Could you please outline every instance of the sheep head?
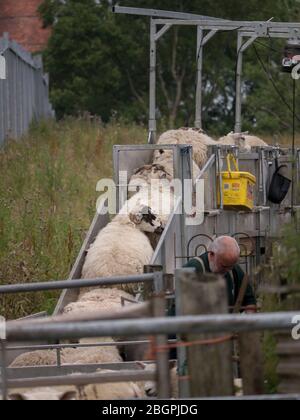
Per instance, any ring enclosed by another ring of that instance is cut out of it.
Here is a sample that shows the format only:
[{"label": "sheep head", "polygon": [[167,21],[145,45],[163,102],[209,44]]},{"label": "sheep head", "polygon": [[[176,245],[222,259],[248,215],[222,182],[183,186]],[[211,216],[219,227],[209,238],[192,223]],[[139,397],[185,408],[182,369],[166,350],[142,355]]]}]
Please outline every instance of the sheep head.
[{"label": "sheep head", "polygon": [[75,390],[63,391],[53,388],[44,388],[39,389],[30,389],[26,391],[14,393],[9,395],[9,400],[25,401],[26,400],[47,400],[45,401],[56,400],[64,401],[69,400],[76,400],[77,395]]},{"label": "sheep head", "polygon": [[172,176],[167,172],[163,166],[156,164],[146,165],[136,170],[130,180],[129,185],[130,190],[138,190],[146,187],[151,184],[151,181],[156,180],[167,180],[172,181]]},{"label": "sheep head", "polygon": [[248,144],[247,146],[247,137],[245,137],[249,135],[249,132],[237,133],[232,132],[227,135],[230,136],[232,138],[235,145],[235,146],[239,147],[240,151],[242,152],[246,152],[251,151],[251,146],[250,148]]},{"label": "sheep head", "polygon": [[151,233],[162,233],[163,229],[163,224],[158,216],[154,215],[150,207],[141,205],[142,204],[137,204],[134,209],[130,210],[129,217],[130,221],[136,225],[141,231]]}]

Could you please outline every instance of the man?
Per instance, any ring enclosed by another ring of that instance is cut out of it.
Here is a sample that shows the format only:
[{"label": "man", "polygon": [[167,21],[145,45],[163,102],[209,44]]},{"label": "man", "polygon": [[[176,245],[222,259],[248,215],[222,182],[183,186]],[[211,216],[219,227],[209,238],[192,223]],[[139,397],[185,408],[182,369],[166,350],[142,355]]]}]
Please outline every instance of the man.
[{"label": "man", "polygon": [[[208,252],[199,257],[191,259],[184,267],[191,268],[195,268],[198,273],[211,273],[223,275],[226,281],[229,301],[229,305],[232,309],[236,305],[245,275],[242,269],[238,264],[240,256],[240,249],[238,243],[233,237],[224,236],[216,239],[210,246]],[[253,289],[249,283],[248,285],[241,305],[246,313],[251,313],[256,312],[256,300]]]}]

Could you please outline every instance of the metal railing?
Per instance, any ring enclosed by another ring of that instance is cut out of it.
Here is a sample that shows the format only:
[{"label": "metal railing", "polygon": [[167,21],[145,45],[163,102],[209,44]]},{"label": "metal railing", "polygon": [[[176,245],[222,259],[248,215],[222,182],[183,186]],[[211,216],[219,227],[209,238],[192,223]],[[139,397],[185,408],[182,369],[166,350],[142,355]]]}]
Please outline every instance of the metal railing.
[{"label": "metal railing", "polygon": [[120,285],[120,284],[124,285],[132,283],[150,282],[154,282],[157,291],[163,290],[163,282],[162,273],[158,273],[142,274],[141,275],[129,276],[88,279],[76,279],[67,282],[66,280],[37,283],[20,284],[0,286],[0,294],[11,294],[58,290],[83,288],[107,286]]},{"label": "metal railing", "polygon": [[[294,318],[299,313],[289,312],[283,313],[274,313],[250,315],[243,317],[239,315],[212,315],[190,316],[171,318],[152,318],[128,320],[84,322],[67,323],[62,321],[56,322],[51,321],[41,324],[37,322],[24,323],[7,322],[7,342],[14,341],[36,341],[46,338],[55,340],[60,339],[70,339],[88,337],[97,337],[126,336],[155,335],[211,333],[241,332],[276,331],[291,330]],[[86,374],[76,377],[54,376],[34,378],[9,379],[5,365],[6,342],[2,341],[2,382],[3,394],[6,395],[9,388],[66,385],[81,385],[93,383],[100,383],[119,382],[122,376],[123,381],[134,380],[138,381],[151,380],[155,378],[153,372],[126,371],[106,374],[104,373]]]}]

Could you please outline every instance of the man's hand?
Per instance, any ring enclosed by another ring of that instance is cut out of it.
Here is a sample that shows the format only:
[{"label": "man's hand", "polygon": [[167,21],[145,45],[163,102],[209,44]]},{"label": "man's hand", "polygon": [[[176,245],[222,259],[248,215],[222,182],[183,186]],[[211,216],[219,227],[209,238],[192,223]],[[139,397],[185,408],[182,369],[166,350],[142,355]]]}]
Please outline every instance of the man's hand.
[{"label": "man's hand", "polygon": [[252,314],[257,313],[257,307],[256,305],[253,305],[245,307],[245,313],[248,314]]}]

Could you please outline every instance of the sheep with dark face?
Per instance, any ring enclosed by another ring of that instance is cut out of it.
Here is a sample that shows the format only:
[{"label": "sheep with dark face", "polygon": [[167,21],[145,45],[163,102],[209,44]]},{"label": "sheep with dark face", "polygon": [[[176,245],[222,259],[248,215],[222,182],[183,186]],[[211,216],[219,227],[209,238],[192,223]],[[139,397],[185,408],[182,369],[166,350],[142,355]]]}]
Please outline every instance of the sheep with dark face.
[{"label": "sheep with dark face", "polygon": [[[105,228],[101,230],[96,239],[88,251],[82,272],[82,278],[88,279],[91,278],[135,275],[143,273],[144,266],[149,264],[154,252],[149,239],[146,234],[156,233],[161,234],[164,228],[169,214],[165,218],[161,216],[159,210],[154,209],[151,200],[144,190],[127,201],[117,216]],[[135,293],[135,288],[132,289],[131,285],[128,285],[123,288],[130,293]]]}]

